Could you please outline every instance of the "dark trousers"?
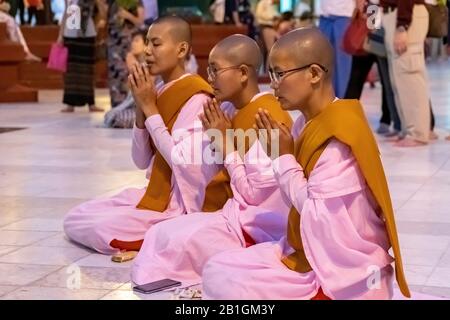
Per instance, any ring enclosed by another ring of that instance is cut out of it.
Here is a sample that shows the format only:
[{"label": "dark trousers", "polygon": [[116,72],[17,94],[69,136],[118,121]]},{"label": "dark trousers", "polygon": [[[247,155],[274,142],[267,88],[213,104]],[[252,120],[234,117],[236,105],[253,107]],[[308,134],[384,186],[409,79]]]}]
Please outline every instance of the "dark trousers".
[{"label": "dark trousers", "polygon": [[43,12],[44,24],[49,25],[49,24],[53,24],[54,20],[54,14],[51,7],[51,0],[44,0],[44,8]]},{"label": "dark trousers", "polygon": [[18,0],[17,3],[18,10],[19,12],[20,22],[22,25],[25,24],[25,8],[24,4],[22,0]]},{"label": "dark trousers", "polygon": [[380,122],[389,125],[394,122],[394,130],[401,131],[401,124],[396,105],[393,91],[389,75],[387,59],[370,54],[365,56],[354,56],[352,62],[352,67],[350,79],[346,93],[345,98],[350,99],[361,99],[362,91],[368,75],[374,63],[377,63],[382,87],[382,114]]},{"label": "dark trousers", "polygon": [[43,10],[38,10],[37,7],[33,7],[32,6],[28,7],[28,19],[27,23],[30,24],[31,24],[33,16],[37,17],[36,18],[36,25],[45,25],[45,11]]}]

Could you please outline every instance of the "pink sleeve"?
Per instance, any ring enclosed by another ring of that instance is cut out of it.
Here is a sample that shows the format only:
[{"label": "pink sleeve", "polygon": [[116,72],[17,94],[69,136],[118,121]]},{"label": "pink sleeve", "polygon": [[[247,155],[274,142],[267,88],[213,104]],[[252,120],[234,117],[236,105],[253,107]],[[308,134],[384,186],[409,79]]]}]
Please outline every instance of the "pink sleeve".
[{"label": "pink sleeve", "polygon": [[178,188],[186,210],[188,213],[201,211],[205,194],[206,187],[218,170],[218,165],[213,163],[212,164],[202,160],[203,150],[209,150],[210,141],[206,134],[204,134],[201,122],[198,117],[203,110],[203,105],[210,97],[203,94],[197,94],[190,99],[182,109],[175,123],[172,133],[169,132],[160,115],[149,117],[146,121],[146,126],[156,146],[171,168],[174,180]]},{"label": "pink sleeve", "polygon": [[158,114],[150,117],[145,120],[145,125],[153,140],[156,147],[161,154],[169,165],[170,166],[172,165],[171,154],[172,150],[175,145],[171,135],[168,130],[161,116]]},{"label": "pink sleeve", "polygon": [[[273,163],[275,174],[282,190],[296,208],[298,212],[302,212],[303,206],[307,200],[327,197],[327,198],[343,196],[359,191],[365,188],[365,181],[359,172],[359,168],[355,163],[355,159],[349,147],[333,138],[330,142],[316,164],[308,180],[305,177],[303,169],[293,155],[284,155],[274,160]],[[326,180],[327,184],[322,183]]]},{"label": "pink sleeve", "polygon": [[204,103],[209,99],[207,95],[197,94],[187,102],[178,116],[172,134],[169,131],[160,115],[154,115],[146,119],[145,124],[154,142],[156,147],[162,155],[171,168],[174,163],[189,163],[193,155],[192,147],[197,139],[203,140],[203,132],[201,123],[198,117]]},{"label": "pink sleeve", "polygon": [[273,168],[280,187],[283,192],[289,199],[292,204],[300,213],[307,198],[307,182],[303,170],[293,155],[283,155],[273,161]]},{"label": "pink sleeve", "polygon": [[382,297],[385,293],[382,289],[377,293],[370,290],[367,285],[374,269],[382,271],[389,269],[392,259],[388,254],[389,244],[384,224],[382,220],[377,213],[377,207],[373,205],[372,197],[357,163],[349,147],[336,140],[331,140],[316,164],[307,182],[304,176],[303,170],[292,155],[284,155],[275,161],[274,169],[282,189],[290,199],[301,216],[300,228],[305,254],[325,294],[333,299],[342,299],[361,298],[365,295],[378,294]]},{"label": "pink sleeve", "polygon": [[150,145],[150,136],[147,130],[138,128],[135,123],[132,132],[132,157],[133,161],[138,168],[143,170],[148,168],[151,162],[154,153]]},{"label": "pink sleeve", "polygon": [[237,151],[229,154],[225,159],[224,163],[226,168],[229,173],[231,180],[231,185],[244,200],[247,204],[256,206],[262,203],[267,198],[270,193],[278,188],[278,183],[274,176],[274,174],[271,161],[264,151],[259,141],[256,141],[242,159]]}]

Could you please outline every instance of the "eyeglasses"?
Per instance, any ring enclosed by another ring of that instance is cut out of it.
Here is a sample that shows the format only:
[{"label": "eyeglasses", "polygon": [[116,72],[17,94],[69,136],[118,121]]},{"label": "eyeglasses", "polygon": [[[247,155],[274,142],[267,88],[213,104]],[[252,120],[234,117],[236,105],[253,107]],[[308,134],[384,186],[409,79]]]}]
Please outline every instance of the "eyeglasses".
[{"label": "eyeglasses", "polygon": [[242,64],[238,66],[233,66],[222,68],[217,68],[210,66],[207,67],[207,74],[211,81],[215,81],[217,75],[226,71],[234,69],[238,69],[240,68],[244,65],[249,67],[253,67],[252,66],[244,64]]},{"label": "eyeglasses", "polygon": [[274,71],[273,69],[269,69],[269,76],[272,83],[274,83],[279,84],[282,80],[285,77],[289,74],[303,70],[304,70],[312,66],[312,65],[316,65],[320,67],[325,73],[328,73],[328,69],[322,65],[317,63],[312,63],[305,66],[288,70],[282,71]]}]

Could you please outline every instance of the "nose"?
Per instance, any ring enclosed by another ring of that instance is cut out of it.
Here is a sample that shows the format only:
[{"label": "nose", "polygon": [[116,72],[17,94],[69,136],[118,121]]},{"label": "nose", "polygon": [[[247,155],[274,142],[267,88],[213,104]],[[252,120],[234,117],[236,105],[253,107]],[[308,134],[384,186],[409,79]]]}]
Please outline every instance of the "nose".
[{"label": "nose", "polygon": [[151,51],[148,45],[146,47],[145,45],[144,52],[144,53],[146,57],[151,56]]}]

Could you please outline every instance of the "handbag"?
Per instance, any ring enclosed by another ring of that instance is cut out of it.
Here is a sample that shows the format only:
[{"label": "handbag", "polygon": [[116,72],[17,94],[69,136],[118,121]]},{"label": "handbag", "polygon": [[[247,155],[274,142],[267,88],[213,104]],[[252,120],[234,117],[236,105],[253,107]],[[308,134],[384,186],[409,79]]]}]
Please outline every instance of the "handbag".
[{"label": "handbag", "polygon": [[384,28],[379,28],[369,33],[364,44],[364,50],[369,53],[381,57],[387,57],[387,53],[385,44],[384,35],[385,37],[385,32]]},{"label": "handbag", "polygon": [[358,56],[367,55],[367,53],[364,49],[364,44],[369,33],[369,29],[367,25],[367,21],[365,17],[356,9],[351,22],[346,31],[344,35],[343,42],[343,50],[349,54],[354,56]]},{"label": "handbag", "polygon": [[52,44],[50,53],[47,65],[47,68],[65,73],[67,69],[68,53],[68,49],[64,46],[60,44],[56,43]]},{"label": "handbag", "polygon": [[427,9],[429,13],[429,28],[427,37],[432,38],[442,38],[447,36],[448,34],[449,15],[447,5],[434,5],[426,4]]}]

